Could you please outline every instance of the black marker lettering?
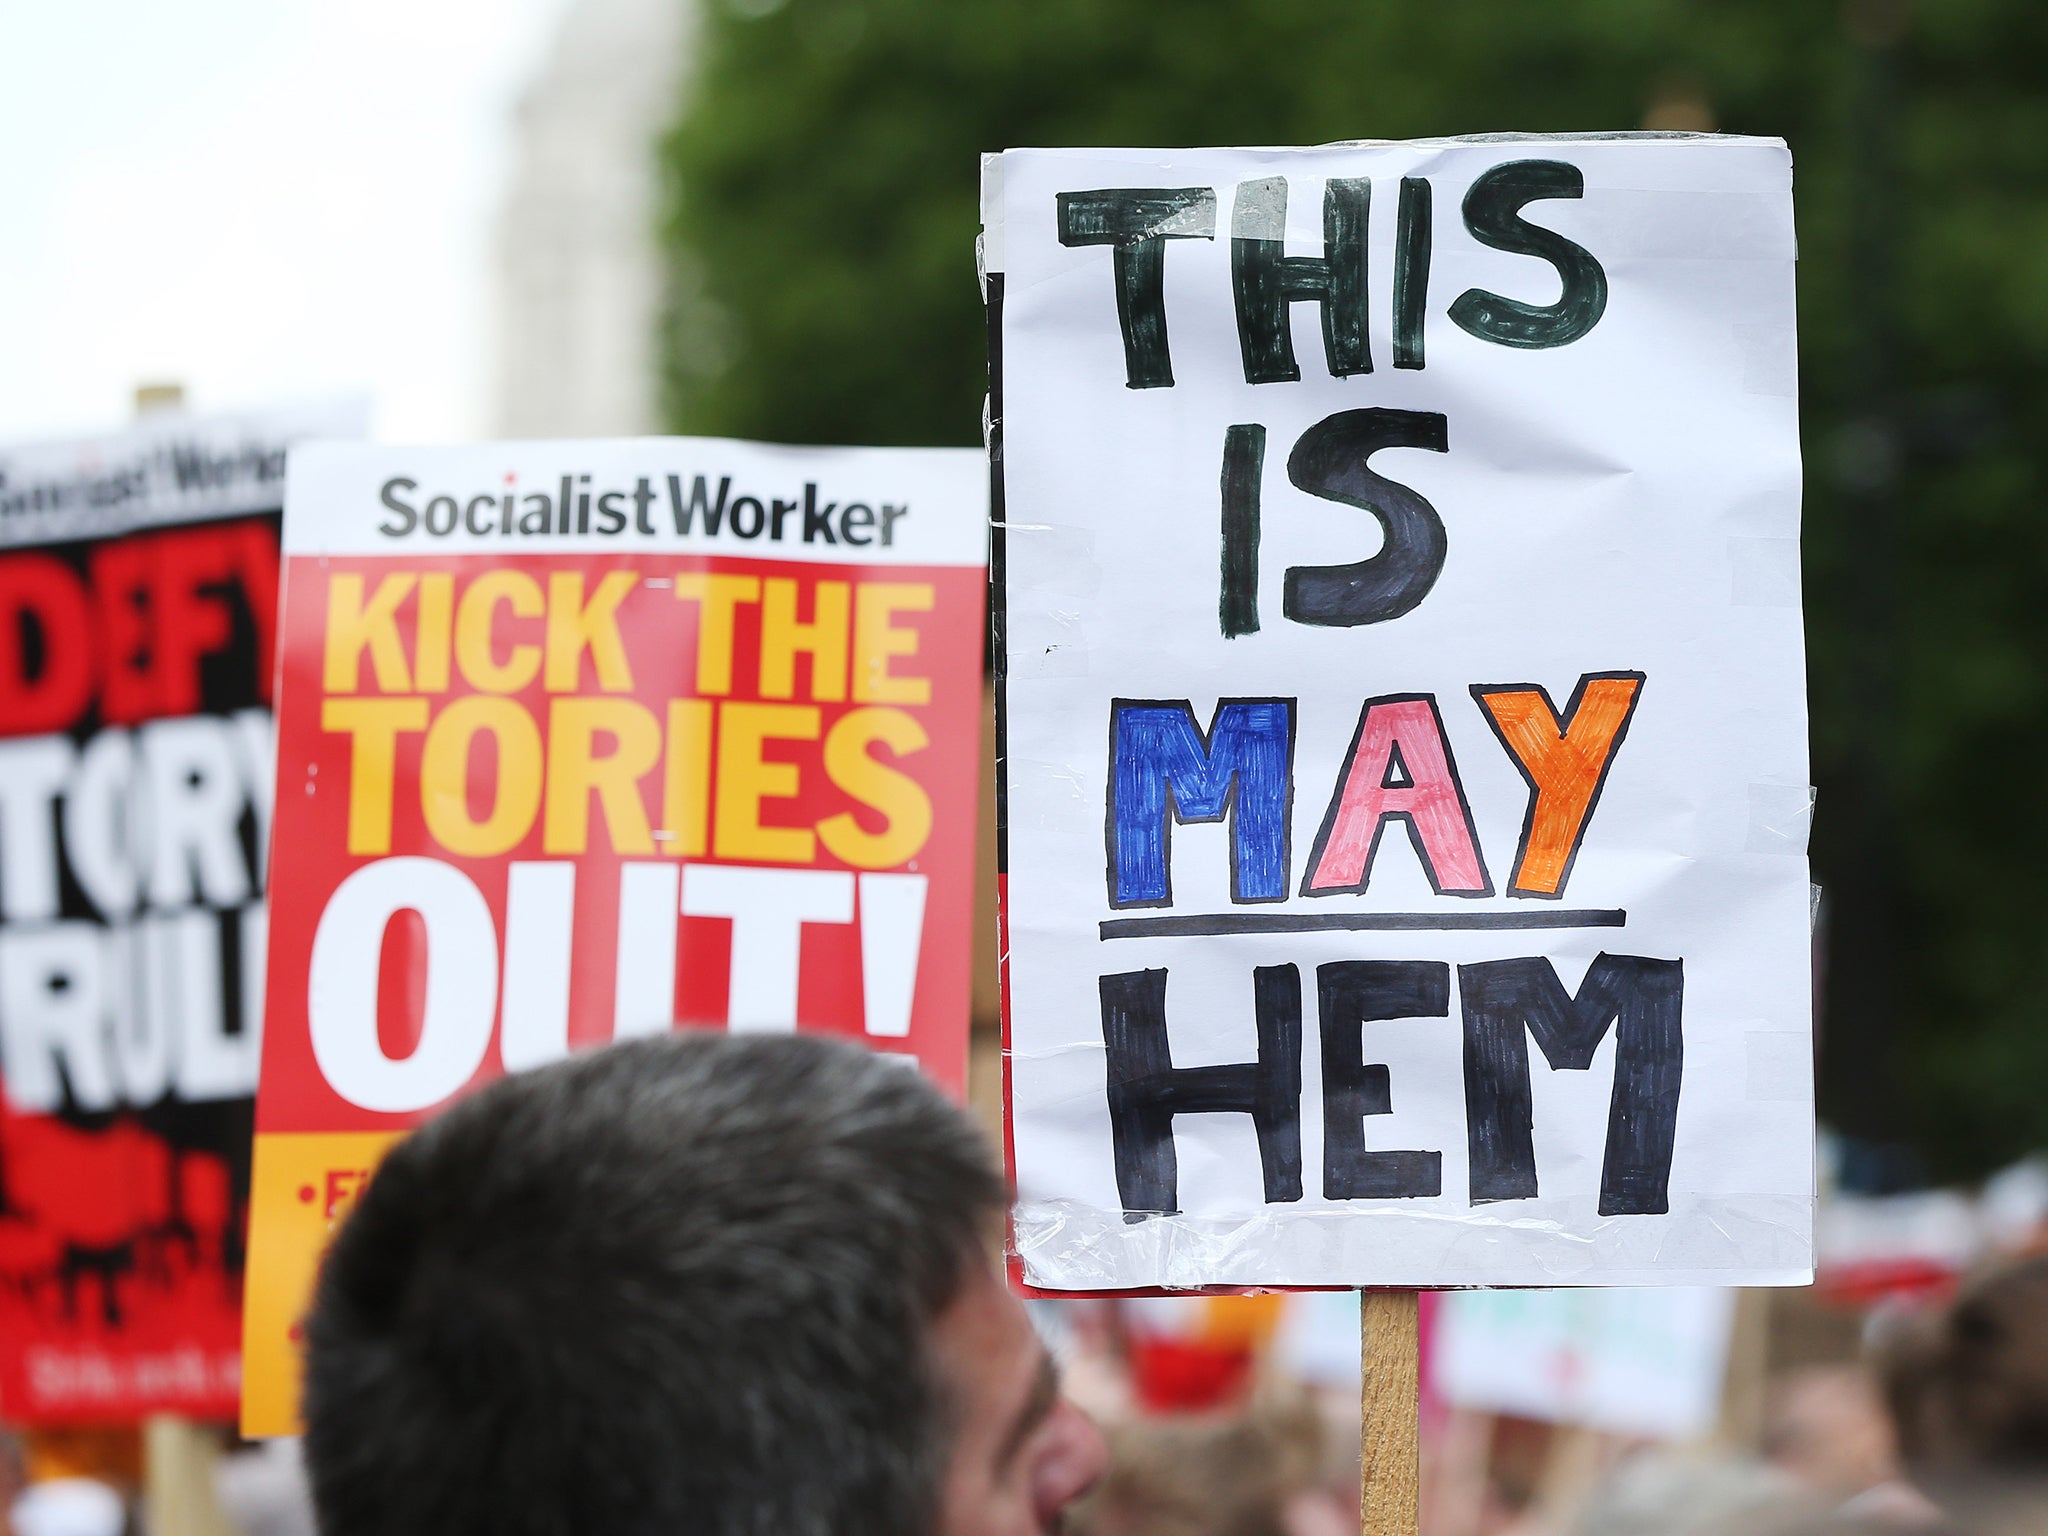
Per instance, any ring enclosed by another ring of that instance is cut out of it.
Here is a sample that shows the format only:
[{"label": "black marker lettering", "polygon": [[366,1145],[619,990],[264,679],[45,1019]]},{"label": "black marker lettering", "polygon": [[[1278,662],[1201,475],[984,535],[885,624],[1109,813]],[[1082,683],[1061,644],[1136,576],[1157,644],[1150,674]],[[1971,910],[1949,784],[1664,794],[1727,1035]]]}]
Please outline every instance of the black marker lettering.
[{"label": "black marker lettering", "polygon": [[1166,239],[1214,238],[1215,193],[1206,187],[1173,189],[1115,189],[1062,193],[1057,196],[1059,240],[1066,246],[1110,245],[1113,249],[1112,272],[1129,389],[1169,387],[1173,384],[1163,292],[1164,248]]},{"label": "black marker lettering", "polygon": [[1321,626],[1352,626],[1388,621],[1409,612],[1427,595],[1441,571],[1447,550],[1444,524],[1429,502],[1410,488],[1370,471],[1368,459],[1382,449],[1400,446],[1447,452],[1447,421],[1443,414],[1380,408],[1340,412],[1311,427],[1296,444],[1287,463],[1291,483],[1311,495],[1363,509],[1380,521],[1385,535],[1383,549],[1363,561],[1339,566],[1288,568],[1283,584],[1283,613],[1297,622]]},{"label": "black marker lettering", "polygon": [[1567,993],[1548,957],[1532,957],[1459,966],[1472,1204],[1534,1197],[1538,1194],[1528,1040],[1532,1033],[1552,1070],[1586,1070],[1612,1022],[1617,1029],[1615,1072],[1598,1209],[1600,1216],[1666,1213],[1682,1073],[1682,961],[1599,954],[1574,995]]},{"label": "black marker lettering", "polygon": [[1424,333],[1432,243],[1433,209],[1431,184],[1425,179],[1404,177],[1401,182],[1395,261],[1393,366],[1398,369],[1420,369],[1425,366]]},{"label": "black marker lettering", "polygon": [[1586,335],[1603,316],[1609,291],[1605,272],[1592,254],[1566,237],[1521,219],[1520,210],[1531,201],[1583,197],[1583,175],[1577,166],[1558,161],[1528,160],[1499,165],[1477,178],[1462,204],[1465,224],[1474,237],[1493,249],[1542,258],[1556,269],[1563,288],[1554,304],[1536,305],[1471,288],[1451,304],[1449,317],[1464,330],[1481,339],[1516,348],[1541,349],[1566,345]]},{"label": "black marker lettering", "polygon": [[1393,1113],[1388,1066],[1364,1062],[1361,1026],[1367,1022],[1448,1015],[1449,969],[1446,963],[1414,961],[1354,961],[1323,964],[1317,970],[1324,1109],[1324,1196],[1329,1199],[1378,1199],[1434,1197],[1441,1193],[1441,1153],[1436,1151],[1373,1151],[1366,1148],[1363,1118]]},{"label": "black marker lettering", "polygon": [[1259,1058],[1253,1063],[1173,1068],[1165,1016],[1166,970],[1156,969],[1102,976],[1099,985],[1107,1063],[1113,1163],[1126,1222],[1178,1211],[1177,1164],[1172,1129],[1177,1114],[1244,1113],[1252,1116],[1261,1161],[1265,1200],[1269,1203],[1298,1201],[1302,1196],[1302,1160],[1299,1128],[1301,1013],[1298,969],[1291,964],[1256,968],[1253,983]]},{"label": "black marker lettering", "polygon": [[1267,430],[1260,424],[1239,424],[1227,428],[1221,483],[1222,525],[1221,584],[1219,619],[1223,635],[1229,639],[1258,631],[1257,591],[1261,485]]},{"label": "black marker lettering", "polygon": [[1232,217],[1232,282],[1244,375],[1248,383],[1287,382],[1301,378],[1292,343],[1288,309],[1296,301],[1316,301],[1320,307],[1328,371],[1338,378],[1372,371],[1366,328],[1367,248],[1371,182],[1364,179],[1331,179],[1324,192],[1325,256],[1286,256],[1284,236],[1288,189],[1284,176],[1243,182],[1235,192]]}]

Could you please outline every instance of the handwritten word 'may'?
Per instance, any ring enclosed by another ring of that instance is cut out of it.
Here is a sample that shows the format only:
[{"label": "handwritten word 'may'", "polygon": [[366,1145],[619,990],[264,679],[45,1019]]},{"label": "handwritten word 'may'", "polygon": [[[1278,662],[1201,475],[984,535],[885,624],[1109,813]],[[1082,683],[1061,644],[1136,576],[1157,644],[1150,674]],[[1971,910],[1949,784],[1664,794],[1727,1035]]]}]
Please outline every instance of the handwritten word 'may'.
[{"label": "handwritten word 'may'", "polygon": [[[1204,731],[1186,700],[1113,700],[1106,871],[1112,908],[1171,906],[1171,825],[1231,821],[1230,882],[1233,903],[1283,902],[1290,894],[1295,700],[1222,699]],[[1310,897],[1364,893],[1388,822],[1404,824],[1434,893],[1486,898],[1496,893],[1435,696],[1415,693],[1366,700],[1298,890]],[[1645,681],[1639,671],[1582,675],[1562,713],[1539,684],[1474,685],[1471,696],[1528,786],[1529,795],[1507,895],[1559,900]]]}]

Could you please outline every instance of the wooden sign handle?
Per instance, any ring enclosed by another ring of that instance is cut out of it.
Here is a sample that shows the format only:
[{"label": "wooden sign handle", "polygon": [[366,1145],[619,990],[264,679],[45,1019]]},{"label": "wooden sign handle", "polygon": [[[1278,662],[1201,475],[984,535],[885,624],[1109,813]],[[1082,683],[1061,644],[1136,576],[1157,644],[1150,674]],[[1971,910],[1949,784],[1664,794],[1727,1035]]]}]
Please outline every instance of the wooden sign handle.
[{"label": "wooden sign handle", "polygon": [[1362,1536],[1417,1536],[1419,1519],[1419,1295],[1412,1291],[1367,1292],[1361,1294],[1361,1528]]}]

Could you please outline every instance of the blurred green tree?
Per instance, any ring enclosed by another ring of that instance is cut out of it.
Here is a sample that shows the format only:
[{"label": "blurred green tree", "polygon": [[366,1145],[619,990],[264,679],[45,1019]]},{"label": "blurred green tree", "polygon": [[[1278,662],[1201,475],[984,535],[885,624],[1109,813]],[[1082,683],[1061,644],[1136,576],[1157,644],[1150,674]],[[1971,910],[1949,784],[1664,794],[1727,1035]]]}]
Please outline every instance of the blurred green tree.
[{"label": "blurred green tree", "polygon": [[678,430],[800,441],[969,444],[977,441],[986,359],[973,265],[979,153],[1017,145],[1299,143],[1511,129],[1713,128],[1786,137],[1797,162],[1810,637],[1816,782],[1815,877],[1827,888],[1822,1112],[1850,1134],[1906,1148],[1940,1176],[1970,1175],[2048,1141],[2048,988],[2030,970],[2048,951],[2048,817],[2021,814],[2048,750],[2048,517],[2041,517],[2048,446],[2048,92],[2048,9],[2022,0],[1945,0],[1908,16],[1904,0],[1788,5],[1778,0],[1465,0],[1457,5],[1346,5],[1327,0],[976,0],[706,0],[696,77],[664,151],[671,302],[664,349],[669,421]]}]

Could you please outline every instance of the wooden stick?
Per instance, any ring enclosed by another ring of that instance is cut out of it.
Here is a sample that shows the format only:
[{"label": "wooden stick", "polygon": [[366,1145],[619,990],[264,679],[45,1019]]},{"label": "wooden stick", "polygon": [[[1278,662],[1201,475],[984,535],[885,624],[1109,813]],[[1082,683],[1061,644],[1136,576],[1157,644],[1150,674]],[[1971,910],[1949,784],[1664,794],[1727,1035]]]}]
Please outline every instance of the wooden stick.
[{"label": "wooden stick", "polygon": [[1741,1455],[1755,1454],[1762,1438],[1770,1349],[1770,1303],[1773,1292],[1758,1288],[1736,1290],[1719,1420],[1714,1435],[1723,1450]]},{"label": "wooden stick", "polygon": [[220,1508],[214,1481],[215,1465],[220,1453],[217,1439],[207,1427],[176,1415],[158,1414],[148,1417],[143,1428],[146,1529],[156,1536],[231,1536],[235,1529]]},{"label": "wooden stick", "polygon": [[1361,1297],[1361,1536],[1417,1536],[1419,1517],[1419,1452],[1418,1295],[1414,1291],[1364,1292]]}]

